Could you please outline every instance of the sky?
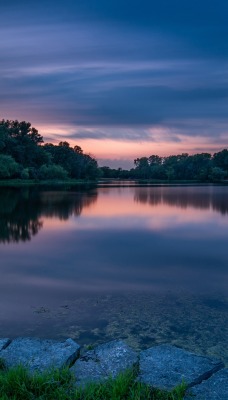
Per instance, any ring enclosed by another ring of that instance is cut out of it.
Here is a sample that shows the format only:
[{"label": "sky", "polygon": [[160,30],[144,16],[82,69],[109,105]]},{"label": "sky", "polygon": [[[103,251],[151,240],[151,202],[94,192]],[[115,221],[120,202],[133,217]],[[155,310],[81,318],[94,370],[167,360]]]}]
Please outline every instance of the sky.
[{"label": "sky", "polygon": [[45,142],[57,143],[65,139],[73,146],[77,144],[87,153],[95,156],[101,166],[131,168],[135,158],[155,154],[162,156],[181,153],[216,152],[228,147],[228,0],[222,0],[90,0],[9,0],[0,0],[0,119],[15,119],[29,121],[43,136]]}]

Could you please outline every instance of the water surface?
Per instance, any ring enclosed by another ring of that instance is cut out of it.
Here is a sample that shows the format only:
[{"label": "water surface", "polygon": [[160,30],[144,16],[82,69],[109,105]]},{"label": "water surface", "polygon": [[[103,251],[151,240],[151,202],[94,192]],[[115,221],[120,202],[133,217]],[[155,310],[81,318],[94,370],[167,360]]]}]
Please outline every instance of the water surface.
[{"label": "water surface", "polygon": [[228,361],[227,339],[228,193],[228,186],[156,186],[134,186],[120,187],[95,187],[88,189],[72,188],[68,190],[52,189],[0,189],[0,336],[14,337],[19,335],[58,338],[72,337],[81,344],[99,343],[116,338],[122,338],[136,348],[144,348],[161,343],[171,343],[202,354],[214,355]]}]

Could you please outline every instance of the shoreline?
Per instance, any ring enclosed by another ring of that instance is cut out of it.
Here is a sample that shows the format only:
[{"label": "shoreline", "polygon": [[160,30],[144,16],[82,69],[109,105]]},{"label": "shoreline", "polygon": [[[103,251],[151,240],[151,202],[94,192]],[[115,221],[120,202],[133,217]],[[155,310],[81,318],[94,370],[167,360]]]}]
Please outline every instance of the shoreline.
[{"label": "shoreline", "polygon": [[29,180],[13,179],[11,180],[0,180],[0,188],[9,187],[15,188],[26,187],[33,187],[35,186],[40,187],[44,186],[45,187],[49,186],[51,187],[55,186],[59,187],[78,186],[85,186],[108,187],[124,187],[131,186],[135,187],[140,186],[149,186],[147,185],[156,186],[219,186],[228,186],[228,180],[226,180],[215,182],[203,182],[195,180],[159,180],[121,179],[109,179],[87,180],[44,180],[40,181],[36,180]]},{"label": "shoreline", "polygon": [[5,338],[0,339],[0,355],[1,363],[8,369],[22,367],[27,369],[28,374],[32,376],[37,373],[46,373],[50,370],[68,368],[74,380],[75,387],[84,388],[91,384],[104,384],[110,379],[118,379],[119,374],[125,374],[130,370],[135,372],[134,381],[147,386],[151,390],[170,392],[174,391],[177,387],[184,387],[184,397],[177,397],[189,400],[193,393],[195,400],[201,400],[203,394],[207,400],[225,399],[228,388],[228,370],[220,360],[195,354],[178,347],[165,344],[151,347],[149,349],[136,352],[122,340],[117,340],[99,345],[86,351],[81,351],[80,345],[70,338],[63,341],[58,341],[34,338],[27,338],[23,337],[12,340]]}]

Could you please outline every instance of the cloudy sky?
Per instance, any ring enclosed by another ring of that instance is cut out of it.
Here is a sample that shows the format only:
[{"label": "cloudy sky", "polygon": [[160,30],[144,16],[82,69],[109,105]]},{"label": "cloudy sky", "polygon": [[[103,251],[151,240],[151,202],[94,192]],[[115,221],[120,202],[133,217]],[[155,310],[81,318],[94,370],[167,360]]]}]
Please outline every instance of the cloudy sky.
[{"label": "cloudy sky", "polygon": [[0,118],[30,121],[44,137],[45,141],[56,143],[65,139],[72,145],[79,144],[85,152],[95,155],[101,165],[132,167],[134,158],[154,154],[165,155],[186,152],[218,151],[228,146],[228,26],[227,22],[228,0],[45,0],[0,0]]}]

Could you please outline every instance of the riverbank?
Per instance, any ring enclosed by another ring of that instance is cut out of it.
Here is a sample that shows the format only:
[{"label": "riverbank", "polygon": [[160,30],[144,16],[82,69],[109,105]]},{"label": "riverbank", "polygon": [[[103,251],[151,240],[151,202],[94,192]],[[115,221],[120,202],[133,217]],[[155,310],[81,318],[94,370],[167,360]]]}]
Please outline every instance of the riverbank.
[{"label": "riverbank", "polygon": [[228,186],[228,180],[224,180],[216,182],[201,181],[193,180],[169,180],[147,179],[136,179],[138,180],[130,179],[105,179],[93,180],[77,179],[57,180],[53,179],[49,180],[21,179],[11,179],[7,180],[0,180],[0,187],[31,187],[35,186],[44,187],[56,187],[82,186],[93,186],[97,185],[106,187],[133,186],[149,186],[147,185],[155,186],[159,185],[170,186],[206,186],[211,185]]},{"label": "riverbank", "polygon": [[19,187],[24,187],[41,186],[39,187],[45,186],[43,187],[52,186],[57,186],[66,187],[76,185],[96,185],[98,181],[90,180],[76,180],[70,179],[72,180],[27,180],[17,179],[14,179],[10,180],[0,180],[0,188],[3,187],[16,187],[21,188]]},{"label": "riverbank", "polygon": [[[166,345],[155,346],[143,351],[136,352],[120,339],[88,349],[82,350],[78,344],[70,338],[64,341],[43,340],[30,338],[18,338],[12,341],[8,339],[0,339],[0,357],[2,366],[5,366],[6,370],[1,372],[0,380],[6,379],[8,373],[12,377],[20,376],[20,384],[27,388],[32,385],[39,391],[37,380],[42,384],[43,388],[49,384],[50,390],[50,376],[54,391],[59,388],[62,394],[54,397],[46,396],[45,399],[53,398],[66,399],[144,399],[190,400],[193,394],[196,400],[226,400],[228,389],[228,370],[221,361],[213,358],[203,357],[174,346]],[[13,397],[17,399],[34,398],[34,397],[17,397]],[[4,396],[4,399],[13,398]],[[26,372],[20,368],[26,368]]]}]

